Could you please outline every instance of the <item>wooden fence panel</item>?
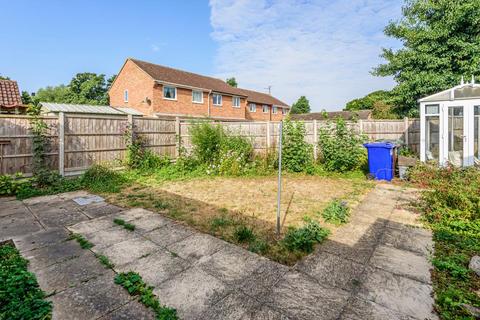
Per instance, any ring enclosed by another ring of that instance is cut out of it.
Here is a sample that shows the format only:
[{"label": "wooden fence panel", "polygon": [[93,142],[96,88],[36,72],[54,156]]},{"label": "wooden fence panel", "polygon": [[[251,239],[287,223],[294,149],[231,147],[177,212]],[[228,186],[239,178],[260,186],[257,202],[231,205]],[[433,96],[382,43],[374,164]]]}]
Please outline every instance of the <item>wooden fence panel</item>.
[{"label": "wooden fence panel", "polygon": [[134,118],[134,131],[138,134],[145,140],[147,148],[161,156],[175,157],[176,139],[175,120],[170,119],[148,118]]}]

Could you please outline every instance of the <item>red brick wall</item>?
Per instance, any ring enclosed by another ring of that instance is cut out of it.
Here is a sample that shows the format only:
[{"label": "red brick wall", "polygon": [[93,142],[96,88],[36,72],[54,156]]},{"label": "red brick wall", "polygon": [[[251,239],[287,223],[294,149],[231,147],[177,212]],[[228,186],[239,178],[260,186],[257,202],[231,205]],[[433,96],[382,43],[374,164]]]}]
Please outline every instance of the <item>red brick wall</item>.
[{"label": "red brick wall", "polygon": [[[147,96],[151,101],[153,96],[152,94],[154,81],[150,77],[130,60],[128,60],[118,75],[109,92],[110,100],[110,105],[117,106],[131,107],[147,115],[152,115],[152,105],[144,101]],[[124,91],[128,89],[128,102],[124,102]]]}]

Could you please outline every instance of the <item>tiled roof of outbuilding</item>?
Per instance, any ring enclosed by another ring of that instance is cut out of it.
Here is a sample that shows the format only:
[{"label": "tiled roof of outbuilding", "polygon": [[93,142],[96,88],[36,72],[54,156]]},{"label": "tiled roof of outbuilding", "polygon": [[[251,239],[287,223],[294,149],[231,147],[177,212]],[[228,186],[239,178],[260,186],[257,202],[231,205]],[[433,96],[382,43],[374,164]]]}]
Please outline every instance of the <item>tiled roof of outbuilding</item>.
[{"label": "tiled roof of outbuilding", "polygon": [[22,101],[17,82],[10,80],[0,80],[0,107],[12,108],[22,106]]}]

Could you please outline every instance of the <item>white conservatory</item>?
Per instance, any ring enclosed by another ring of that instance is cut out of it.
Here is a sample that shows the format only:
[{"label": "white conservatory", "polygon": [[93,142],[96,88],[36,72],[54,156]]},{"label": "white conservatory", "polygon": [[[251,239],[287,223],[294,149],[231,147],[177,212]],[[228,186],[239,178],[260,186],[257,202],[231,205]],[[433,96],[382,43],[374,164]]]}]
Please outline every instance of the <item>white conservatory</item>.
[{"label": "white conservatory", "polygon": [[464,84],[463,81],[459,86],[437,93],[419,100],[420,104],[421,127],[420,146],[420,157],[421,161],[436,161],[441,165],[452,164],[456,166],[471,166],[480,164],[480,85],[475,83],[472,77],[472,82]]}]

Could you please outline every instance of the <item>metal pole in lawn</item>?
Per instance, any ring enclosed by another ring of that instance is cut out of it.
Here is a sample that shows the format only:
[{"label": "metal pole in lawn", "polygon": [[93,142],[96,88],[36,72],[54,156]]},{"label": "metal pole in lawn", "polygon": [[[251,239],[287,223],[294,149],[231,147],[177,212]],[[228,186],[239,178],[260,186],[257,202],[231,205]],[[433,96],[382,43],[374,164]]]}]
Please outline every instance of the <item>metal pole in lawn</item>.
[{"label": "metal pole in lawn", "polygon": [[279,126],[279,136],[278,157],[278,178],[277,199],[277,209],[276,230],[277,236],[280,236],[280,225],[281,203],[281,193],[282,181],[281,177],[282,169],[282,145],[283,125],[283,121],[280,121]]}]

